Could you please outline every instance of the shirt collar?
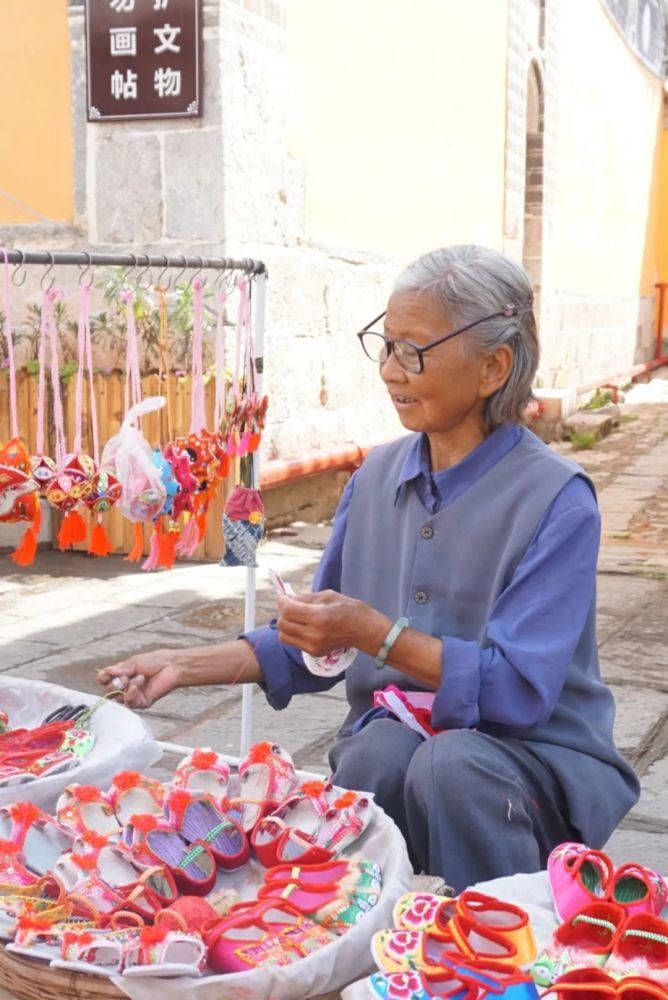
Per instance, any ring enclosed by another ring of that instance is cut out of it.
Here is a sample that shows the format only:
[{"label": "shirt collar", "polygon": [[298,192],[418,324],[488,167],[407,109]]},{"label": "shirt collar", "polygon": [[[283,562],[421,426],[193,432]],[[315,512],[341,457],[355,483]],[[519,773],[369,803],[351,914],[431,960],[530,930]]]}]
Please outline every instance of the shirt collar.
[{"label": "shirt collar", "polygon": [[432,474],[430,469],[428,439],[425,433],[417,434],[406,455],[396,484],[395,499],[396,504],[403,487],[422,476],[427,482],[431,476],[439,490],[449,492],[453,489],[458,493],[472,485],[488,471],[516,445],[522,435],[522,428],[515,424],[507,424],[496,429],[470,453],[456,465]]}]

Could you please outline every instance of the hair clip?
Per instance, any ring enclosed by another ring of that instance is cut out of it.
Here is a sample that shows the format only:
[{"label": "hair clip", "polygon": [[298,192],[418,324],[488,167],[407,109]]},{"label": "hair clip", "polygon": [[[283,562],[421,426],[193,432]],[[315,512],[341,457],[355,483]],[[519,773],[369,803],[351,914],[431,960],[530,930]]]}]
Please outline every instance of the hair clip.
[{"label": "hair clip", "polygon": [[517,315],[518,309],[516,305],[510,304],[503,306],[502,315],[509,318]]}]

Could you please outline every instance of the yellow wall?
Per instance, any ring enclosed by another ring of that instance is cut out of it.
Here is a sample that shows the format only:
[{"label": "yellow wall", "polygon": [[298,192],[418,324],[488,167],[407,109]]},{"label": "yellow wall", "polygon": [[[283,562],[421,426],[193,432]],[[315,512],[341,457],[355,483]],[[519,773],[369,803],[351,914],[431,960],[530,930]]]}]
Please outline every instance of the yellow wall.
[{"label": "yellow wall", "polygon": [[448,243],[470,241],[501,247],[504,174],[507,0],[415,0],[410,4],[393,0],[290,0],[288,11],[288,41],[291,70],[291,150],[306,166],[306,224],[309,237],[330,243],[405,257]]},{"label": "yellow wall", "polygon": [[658,281],[668,281],[668,129],[662,129],[660,139],[660,180],[658,196],[658,209],[656,213],[658,230],[657,237]]},{"label": "yellow wall", "polygon": [[[53,221],[71,221],[73,214],[73,179],[70,80],[70,60],[66,0],[0,0],[0,66],[2,70],[3,89],[0,98],[0,187]],[[39,218],[10,200],[0,190],[0,224],[40,222]]]},{"label": "yellow wall", "polygon": [[558,193],[550,283],[558,288],[591,296],[621,297],[652,294],[656,273],[657,203],[660,167],[662,84],[632,53],[607,16],[599,0],[560,0],[559,99],[559,134],[556,160]]}]

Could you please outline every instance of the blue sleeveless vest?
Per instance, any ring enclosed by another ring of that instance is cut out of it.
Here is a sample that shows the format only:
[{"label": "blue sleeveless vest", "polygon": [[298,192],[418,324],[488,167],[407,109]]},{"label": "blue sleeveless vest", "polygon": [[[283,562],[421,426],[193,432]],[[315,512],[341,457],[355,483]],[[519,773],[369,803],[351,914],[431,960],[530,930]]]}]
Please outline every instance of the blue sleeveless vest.
[{"label": "blue sleeveless vest", "polygon": [[[342,592],[370,604],[391,618],[408,617],[412,627],[431,635],[461,638],[487,646],[486,627],[493,605],[510,582],[549,506],[573,475],[585,475],[578,466],[553,452],[525,428],[519,441],[503,458],[453,502],[434,515],[429,515],[409,482],[395,491],[407,452],[414,444],[415,434],[372,451],[357,474],[347,519],[342,559]],[[616,750],[613,739],[614,700],[600,678],[595,631],[595,603],[593,599],[557,704],[547,722],[521,732],[481,720],[477,728],[493,736],[520,738],[552,769],[563,787],[572,823],[591,846],[602,844],[638,797],[638,782],[631,768]],[[372,706],[373,691],[389,684],[416,691],[421,685],[390,666],[377,671],[372,658],[361,652],[345,676],[350,712],[341,734],[349,732],[353,722]]]}]

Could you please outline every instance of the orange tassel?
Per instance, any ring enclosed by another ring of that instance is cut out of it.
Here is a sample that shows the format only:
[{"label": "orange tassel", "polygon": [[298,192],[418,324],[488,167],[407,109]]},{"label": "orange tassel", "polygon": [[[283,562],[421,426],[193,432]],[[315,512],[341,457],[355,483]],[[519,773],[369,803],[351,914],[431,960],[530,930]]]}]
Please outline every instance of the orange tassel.
[{"label": "orange tassel", "polygon": [[144,541],[144,536],[142,524],[138,522],[134,524],[134,543],[132,549],[125,558],[125,561],[133,562],[137,562],[141,560],[143,555]]},{"label": "orange tassel", "polygon": [[66,513],[60,528],[58,536],[58,542],[60,550],[63,551],[70,546],[86,540],[87,534],[87,527],[80,513],[75,509]]},{"label": "orange tassel", "polygon": [[252,432],[250,435],[248,447],[248,452],[252,453],[256,451],[260,443],[261,435],[256,432]]},{"label": "orange tassel", "polygon": [[206,509],[198,514],[196,519],[199,533],[199,539],[200,543],[204,538],[206,529]]},{"label": "orange tassel", "polygon": [[176,556],[175,550],[176,544],[180,537],[179,532],[161,528],[158,534],[158,544],[159,548],[158,555],[158,565],[167,569],[171,569],[174,564]]},{"label": "orange tassel", "polygon": [[101,557],[109,556],[113,549],[102,522],[99,518],[94,525],[91,534],[90,542],[88,550],[89,554]]},{"label": "orange tassel", "polygon": [[34,561],[37,550],[37,540],[38,536],[34,527],[29,527],[24,533],[16,549],[10,556],[11,560],[18,566],[26,566],[31,565]]}]

